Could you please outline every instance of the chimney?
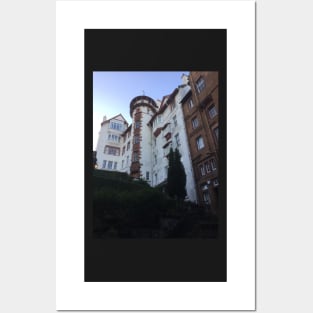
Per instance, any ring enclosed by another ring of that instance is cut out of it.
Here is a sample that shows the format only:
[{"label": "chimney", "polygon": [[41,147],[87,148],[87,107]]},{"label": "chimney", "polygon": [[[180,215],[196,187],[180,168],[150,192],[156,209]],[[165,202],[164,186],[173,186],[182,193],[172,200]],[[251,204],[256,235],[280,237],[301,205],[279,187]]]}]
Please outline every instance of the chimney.
[{"label": "chimney", "polygon": [[182,74],[181,79],[182,84],[184,85],[188,84],[189,80],[189,76],[185,74]]},{"label": "chimney", "polygon": [[103,122],[107,120],[107,116],[105,115],[103,118]]}]

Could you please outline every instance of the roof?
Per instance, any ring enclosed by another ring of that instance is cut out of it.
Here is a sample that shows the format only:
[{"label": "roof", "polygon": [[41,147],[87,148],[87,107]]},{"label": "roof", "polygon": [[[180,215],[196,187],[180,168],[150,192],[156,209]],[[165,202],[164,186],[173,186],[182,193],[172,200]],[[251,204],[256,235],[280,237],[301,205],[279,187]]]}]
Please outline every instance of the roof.
[{"label": "roof", "polygon": [[160,114],[164,112],[168,105],[174,98],[177,94],[178,92],[178,88],[175,88],[173,92],[170,94],[163,97],[162,100],[159,110],[154,114],[148,123],[148,125],[153,123],[154,119]]},{"label": "roof", "polygon": [[128,123],[125,118],[124,118],[122,114],[119,114],[115,116],[102,122],[101,125],[101,126],[106,123],[112,120],[117,118],[117,117],[121,116],[124,121],[124,124],[125,122],[128,126]]}]

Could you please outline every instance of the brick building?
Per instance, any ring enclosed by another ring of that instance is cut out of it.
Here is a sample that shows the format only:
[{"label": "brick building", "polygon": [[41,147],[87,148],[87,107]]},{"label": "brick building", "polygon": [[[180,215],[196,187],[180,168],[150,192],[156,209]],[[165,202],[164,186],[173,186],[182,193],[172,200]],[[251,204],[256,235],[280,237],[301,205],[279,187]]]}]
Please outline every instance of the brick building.
[{"label": "brick building", "polygon": [[218,98],[218,72],[190,72],[189,79],[190,90],[181,101],[183,111],[189,145],[191,159],[195,177],[195,181],[199,203],[205,205],[216,213],[218,206],[218,188],[219,184],[218,175],[218,110],[219,103]]}]

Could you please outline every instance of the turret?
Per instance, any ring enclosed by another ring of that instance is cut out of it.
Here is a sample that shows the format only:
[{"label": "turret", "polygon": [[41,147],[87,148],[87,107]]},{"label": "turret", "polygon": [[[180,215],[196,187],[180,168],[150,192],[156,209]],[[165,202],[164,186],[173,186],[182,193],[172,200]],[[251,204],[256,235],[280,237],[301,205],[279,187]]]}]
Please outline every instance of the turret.
[{"label": "turret", "polygon": [[147,125],[153,114],[157,111],[158,107],[155,101],[151,98],[147,96],[143,95],[142,96],[138,96],[133,99],[130,104],[130,114],[132,118],[133,131],[132,142],[132,161],[130,169],[130,174],[135,178],[142,178],[150,182],[151,176],[151,170],[152,166],[151,161],[152,157],[151,148],[151,128]]}]

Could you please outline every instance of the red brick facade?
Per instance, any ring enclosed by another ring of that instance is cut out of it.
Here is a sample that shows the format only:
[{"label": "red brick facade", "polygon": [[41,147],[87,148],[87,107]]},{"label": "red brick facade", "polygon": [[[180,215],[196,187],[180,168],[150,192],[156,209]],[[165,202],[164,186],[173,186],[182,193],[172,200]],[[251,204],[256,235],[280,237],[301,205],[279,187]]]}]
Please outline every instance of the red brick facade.
[{"label": "red brick facade", "polygon": [[182,100],[183,110],[190,150],[191,158],[195,176],[195,179],[199,203],[208,207],[215,213],[218,208],[218,187],[219,183],[218,178],[218,91],[218,72],[190,72],[189,79],[191,90]]},{"label": "red brick facade", "polygon": [[130,173],[132,177],[136,178],[140,178],[141,174],[140,168],[141,168],[140,164],[141,154],[141,145],[142,137],[141,133],[142,127],[142,113],[140,109],[141,108],[137,108],[134,115],[133,130],[133,140],[132,145],[133,143],[132,154],[132,161],[130,169]]}]

